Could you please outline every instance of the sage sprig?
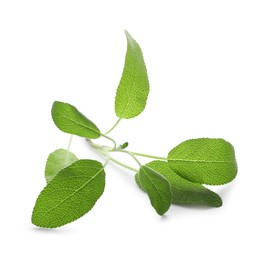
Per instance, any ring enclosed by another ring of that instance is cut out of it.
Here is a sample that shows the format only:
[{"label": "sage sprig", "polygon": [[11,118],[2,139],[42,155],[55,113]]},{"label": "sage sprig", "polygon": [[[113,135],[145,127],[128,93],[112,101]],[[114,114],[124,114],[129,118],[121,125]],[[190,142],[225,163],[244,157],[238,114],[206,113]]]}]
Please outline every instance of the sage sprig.
[{"label": "sage sprig", "polygon": [[[233,146],[228,142],[222,139],[203,138],[188,140],[179,144],[169,152],[167,157],[156,156],[127,150],[128,142],[118,145],[116,141],[108,135],[123,119],[128,119],[138,116],[145,108],[149,92],[149,84],[147,72],[141,49],[139,45],[128,32],[125,32],[127,41],[127,48],[123,73],[115,96],[115,113],[118,118],[113,126],[107,132],[103,132],[89,119],[74,106],[70,104],[57,101],[53,103],[51,112],[54,123],[63,132],[83,137],[95,151],[105,157],[106,161],[103,165],[99,162],[94,160],[80,160],[70,150],[58,149],[49,155],[45,169],[45,177],[47,184],[37,198],[32,215],[32,223],[42,228],[56,228],[74,221],[90,211],[103,193],[105,186],[105,167],[109,162],[113,162],[134,172],[137,185],[148,195],[151,204],[159,215],[165,214],[172,204],[217,207],[222,206],[222,200],[219,195],[203,186],[203,184],[214,185],[221,185],[231,182],[237,175],[237,165]],[[138,168],[134,168],[115,159],[112,154],[117,152],[126,153],[136,161]],[[97,144],[92,140],[104,137],[112,142],[111,146]],[[141,164],[138,158],[142,156],[156,160],[143,165]]]}]

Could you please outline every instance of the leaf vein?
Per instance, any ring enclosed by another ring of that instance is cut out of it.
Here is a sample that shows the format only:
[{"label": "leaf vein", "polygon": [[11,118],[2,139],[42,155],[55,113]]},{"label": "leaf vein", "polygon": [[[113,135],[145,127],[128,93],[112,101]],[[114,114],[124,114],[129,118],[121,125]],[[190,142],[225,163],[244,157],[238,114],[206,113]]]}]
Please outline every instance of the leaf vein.
[{"label": "leaf vein", "polygon": [[83,185],[77,189],[71,194],[59,203],[50,209],[46,212],[43,214],[46,214],[50,212],[59,206],[67,200],[73,196],[78,192],[84,188],[88,183],[98,176],[98,174],[105,168],[102,168],[93,176]]}]

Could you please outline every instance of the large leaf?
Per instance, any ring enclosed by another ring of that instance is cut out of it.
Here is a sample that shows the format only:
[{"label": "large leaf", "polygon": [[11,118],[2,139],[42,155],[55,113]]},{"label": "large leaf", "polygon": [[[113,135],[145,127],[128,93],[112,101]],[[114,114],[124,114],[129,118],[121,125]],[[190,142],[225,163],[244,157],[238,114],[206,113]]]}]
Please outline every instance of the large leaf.
[{"label": "large leaf", "polygon": [[[217,194],[197,183],[193,183],[183,178],[175,173],[169,166],[167,162],[161,161],[153,161],[145,165],[158,172],[166,178],[169,182],[171,187],[172,195],[172,204],[185,205],[207,206],[212,207],[219,207],[222,205],[222,201],[218,194]],[[136,182],[140,188],[142,188],[140,183],[138,179],[138,174],[135,175]]]},{"label": "large leaf", "polygon": [[138,174],[138,178],[140,183],[142,187],[147,193],[151,202],[152,206],[154,207],[156,211],[159,215],[163,215],[169,208],[170,207],[172,198],[171,197],[171,192],[170,185],[166,178],[161,175],[157,172],[150,168],[146,166],[141,166]]},{"label": "large leaf", "polygon": [[51,228],[59,227],[71,222],[81,217],[91,209],[102,194],[105,186],[105,173],[102,164],[93,160],[79,160],[60,171],[43,190],[38,197],[32,215],[32,223],[40,227]]},{"label": "large leaf", "polygon": [[56,175],[57,175],[59,171],[65,168],[73,163],[79,159],[74,155],[74,154],[67,150],[62,149],[58,149],[49,155],[46,163],[45,172],[45,177],[48,184]]},{"label": "large leaf", "polygon": [[66,103],[55,101],[53,104],[52,109],[51,111],[53,120],[55,124],[58,128],[64,132],[76,135],[93,139],[100,137],[101,134],[100,131],[94,123],[86,117],[79,111],[73,106],[67,103]]},{"label": "large leaf", "polygon": [[233,145],[222,139],[216,139],[203,138],[199,139],[194,139],[188,140],[180,144],[170,151],[168,155],[168,161],[171,168],[178,174],[184,178],[193,182],[212,185],[219,185],[227,183],[233,180],[237,173],[237,165]]},{"label": "large leaf", "polygon": [[131,36],[127,31],[125,31],[127,40],[127,49],[124,68],[120,82],[117,91],[115,101],[115,109],[116,115],[120,118],[132,118],[140,114],[145,108],[149,91],[149,85],[146,67],[144,61],[141,49],[139,45]]}]

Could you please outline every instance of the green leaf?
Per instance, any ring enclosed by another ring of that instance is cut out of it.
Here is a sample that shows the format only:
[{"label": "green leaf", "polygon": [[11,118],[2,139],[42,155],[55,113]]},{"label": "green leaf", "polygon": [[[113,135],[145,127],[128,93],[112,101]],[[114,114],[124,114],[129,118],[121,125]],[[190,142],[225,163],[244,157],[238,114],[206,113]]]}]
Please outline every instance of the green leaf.
[{"label": "green leaf", "polygon": [[146,191],[148,195],[152,205],[155,209],[156,211],[159,215],[163,215],[169,208],[171,204],[172,199],[171,196],[171,192],[170,185],[166,178],[161,175],[157,172],[150,168],[146,166],[141,166],[138,175],[139,182],[141,183],[142,188]]},{"label": "green leaf", "polygon": [[73,106],[67,103],[66,103],[55,101],[53,104],[52,109],[51,111],[53,120],[55,124],[58,128],[64,132],[76,135],[93,139],[100,137],[101,134],[100,131],[94,123],[87,118]]},{"label": "green leaf", "polygon": [[139,45],[131,36],[126,30],[125,32],[127,40],[127,49],[124,68],[120,82],[117,91],[115,101],[115,110],[116,114],[119,118],[123,118],[127,119],[135,117],[141,113],[144,109],[146,105],[147,99],[149,92],[149,85],[146,67],[144,61],[141,49]]},{"label": "green leaf", "polygon": [[[178,175],[170,168],[168,163],[163,161],[153,161],[145,165],[158,172],[166,178],[169,182],[171,187],[172,195],[172,204],[185,205],[207,206],[210,207],[218,207],[222,206],[222,200],[219,195],[204,187],[200,184],[191,182],[185,179]],[[135,177],[137,185],[142,188],[140,183],[138,179],[138,174],[136,174]]]},{"label": "green leaf", "polygon": [[193,139],[185,141],[177,146],[169,152],[168,157],[169,166],[178,174],[189,181],[204,184],[215,185],[219,185],[227,183],[233,180],[237,173],[237,165],[233,145],[222,139],[217,139],[201,138],[199,139]]},{"label": "green leaf", "polygon": [[58,149],[49,155],[46,163],[45,172],[45,177],[48,184],[56,175],[57,175],[59,171],[65,168],[73,163],[79,159],[72,153],[67,150],[62,149]]},{"label": "green leaf", "polygon": [[127,148],[128,146],[128,142],[126,142],[122,144],[121,147],[123,149]]},{"label": "green leaf", "polygon": [[54,228],[62,226],[71,222],[81,217],[91,209],[102,194],[105,186],[105,172],[102,164],[93,160],[78,160],[69,166],[61,170],[42,191],[38,197],[32,215],[32,223],[38,226],[48,228]]}]

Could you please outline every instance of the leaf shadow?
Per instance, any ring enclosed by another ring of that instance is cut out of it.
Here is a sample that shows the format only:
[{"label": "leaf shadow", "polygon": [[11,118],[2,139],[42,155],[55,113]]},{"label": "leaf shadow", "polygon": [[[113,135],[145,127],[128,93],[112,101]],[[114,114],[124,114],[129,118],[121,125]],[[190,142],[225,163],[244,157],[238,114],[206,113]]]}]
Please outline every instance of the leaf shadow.
[{"label": "leaf shadow", "polygon": [[216,207],[211,207],[196,205],[187,205],[173,204],[174,207],[187,209],[196,210],[200,210],[204,211],[209,210],[216,209]]},{"label": "leaf shadow", "polygon": [[34,232],[39,233],[44,233],[42,234],[46,233],[61,234],[65,233],[70,232],[70,230],[63,228],[43,228],[35,226],[34,226],[30,228],[32,229],[31,230]]},{"label": "leaf shadow", "polygon": [[165,221],[170,218],[169,217],[169,216],[165,214],[161,216],[160,217],[161,221]]}]

